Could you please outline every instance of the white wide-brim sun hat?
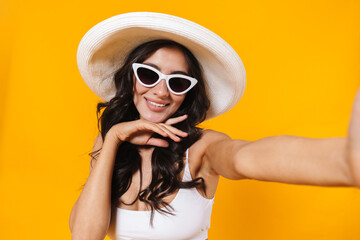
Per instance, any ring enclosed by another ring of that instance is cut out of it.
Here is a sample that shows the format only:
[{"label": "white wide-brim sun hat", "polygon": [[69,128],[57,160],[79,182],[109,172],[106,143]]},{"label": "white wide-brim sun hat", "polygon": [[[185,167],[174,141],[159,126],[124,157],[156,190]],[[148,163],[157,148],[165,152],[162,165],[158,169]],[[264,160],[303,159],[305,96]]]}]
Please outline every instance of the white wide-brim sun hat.
[{"label": "white wide-brim sun hat", "polygon": [[202,26],[191,21],[171,15],[159,13],[147,12],[132,12],[114,16],[99,23],[90,29],[84,36],[79,45],[77,53],[77,63],[81,76],[92,91],[103,100],[108,101],[114,97],[116,91],[114,81],[114,74],[122,65],[126,57],[134,48],[143,43],[151,40],[160,39],[170,39],[183,45],[191,51],[201,64],[207,93],[210,100],[210,107],[207,113],[207,120],[223,114],[235,106],[242,96],[245,90],[246,80],[245,68],[240,58],[236,52],[229,44],[216,34]]}]

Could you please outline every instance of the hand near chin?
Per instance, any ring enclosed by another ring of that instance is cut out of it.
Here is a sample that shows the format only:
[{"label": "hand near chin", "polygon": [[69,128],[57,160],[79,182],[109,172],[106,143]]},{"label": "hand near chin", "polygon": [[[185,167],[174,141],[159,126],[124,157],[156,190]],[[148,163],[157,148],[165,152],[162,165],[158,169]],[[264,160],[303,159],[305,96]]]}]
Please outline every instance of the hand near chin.
[{"label": "hand near chin", "polygon": [[170,125],[172,125],[183,121],[187,118],[187,114],[182,116],[168,119],[165,123],[155,123],[142,119],[137,120],[129,122],[125,122],[121,123],[115,125],[110,129],[108,134],[113,137],[115,141],[122,142],[127,141],[133,144],[138,145],[149,145],[161,147],[167,147],[170,145],[166,140],[154,137],[154,133],[156,133],[163,137],[167,137],[171,139],[176,142],[182,141],[180,137],[187,137],[188,134]]}]

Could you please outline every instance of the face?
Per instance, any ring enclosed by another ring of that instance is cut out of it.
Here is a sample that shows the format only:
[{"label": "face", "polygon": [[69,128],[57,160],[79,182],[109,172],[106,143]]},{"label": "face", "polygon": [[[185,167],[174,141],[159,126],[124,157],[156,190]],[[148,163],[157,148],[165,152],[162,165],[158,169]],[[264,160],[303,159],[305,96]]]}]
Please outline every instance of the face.
[{"label": "face", "polygon": [[[157,123],[164,122],[172,115],[176,112],[184,100],[186,95],[187,94],[179,95],[175,95],[168,90],[165,79],[162,79],[158,84],[153,87],[146,87],[141,85],[134,76],[133,80],[134,82],[134,96],[133,101],[140,115],[140,118]],[[143,62],[143,64],[147,64],[157,69],[164,74],[168,75],[178,73],[184,73],[188,75],[188,66],[184,54],[177,48],[171,48],[165,47],[159,49]]]}]

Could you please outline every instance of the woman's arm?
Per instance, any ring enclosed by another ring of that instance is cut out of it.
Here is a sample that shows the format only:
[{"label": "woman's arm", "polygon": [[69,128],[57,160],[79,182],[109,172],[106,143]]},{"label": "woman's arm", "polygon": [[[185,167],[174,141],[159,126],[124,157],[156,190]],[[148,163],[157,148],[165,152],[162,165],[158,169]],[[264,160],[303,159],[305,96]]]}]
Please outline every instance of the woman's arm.
[{"label": "woman's arm", "polygon": [[301,137],[284,135],[280,136],[266,137],[256,141],[251,141],[233,140],[224,134],[212,131],[206,135],[211,135],[211,142],[206,148],[204,158],[208,161],[215,172],[229,179],[250,179],[295,184],[326,186],[355,186],[348,163],[346,160],[346,138],[330,138],[318,139]]},{"label": "woman's arm", "polygon": [[117,149],[120,143],[117,139],[112,137],[110,130],[103,143],[100,135],[96,138],[93,150],[97,150],[102,148],[97,159],[90,168],[90,173],[86,183],[80,195],[71,212],[69,225],[72,233],[72,239],[104,239],[107,233],[109,227],[111,215],[111,186],[113,167]]},{"label": "woman's arm", "polygon": [[252,152],[252,163],[251,167],[257,166],[259,169],[253,174],[261,180],[272,181],[294,184],[299,184],[323,186],[354,186],[348,162],[346,160],[346,138],[330,138],[318,139],[284,135],[280,136],[264,138],[248,146],[247,151]]},{"label": "woman's arm", "polygon": [[299,184],[325,186],[355,186],[360,188],[360,88],[355,98],[347,136],[346,138],[328,138],[318,139],[285,135],[281,136],[266,137],[256,141],[231,140],[227,135],[212,131],[208,131],[203,141],[205,142],[204,160],[208,162],[214,172],[230,179],[241,179],[245,178],[294,184]]},{"label": "woman's arm", "polygon": [[180,137],[186,137],[187,133],[170,126],[184,120],[188,117],[185,115],[176,118],[168,119],[166,123],[154,123],[143,120],[138,120],[129,122],[125,122],[114,125],[107,133],[103,145],[101,140],[101,136],[98,136],[95,142],[93,151],[102,148],[98,157],[93,166],[90,163],[90,173],[86,183],[79,197],[72,210],[69,223],[72,234],[72,239],[100,240],[105,238],[110,224],[111,214],[111,186],[114,164],[118,147],[122,142],[127,141],[136,145],[148,145],[162,147],[167,147],[168,143],[166,140],[153,137],[153,133],[157,133],[174,141],[181,141]]}]

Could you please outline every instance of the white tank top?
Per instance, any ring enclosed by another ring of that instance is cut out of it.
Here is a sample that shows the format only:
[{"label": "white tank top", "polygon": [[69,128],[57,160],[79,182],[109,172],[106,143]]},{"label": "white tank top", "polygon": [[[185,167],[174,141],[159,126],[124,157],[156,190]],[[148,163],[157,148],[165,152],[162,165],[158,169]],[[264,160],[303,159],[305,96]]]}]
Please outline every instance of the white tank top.
[{"label": "white tank top", "polygon": [[[214,202],[214,198],[210,199],[206,199],[198,192],[196,188],[186,189],[181,188],[170,204],[174,209],[174,211],[168,210],[176,215],[164,214],[154,211],[153,227],[150,226],[150,215],[151,211],[140,211],[117,208],[108,231],[108,236],[113,240],[188,240],[204,240],[208,238],[208,230],[210,226],[210,220],[212,208]],[[182,181],[191,181],[192,179],[189,168],[188,159],[188,149],[186,152],[186,161],[184,173]]]}]

